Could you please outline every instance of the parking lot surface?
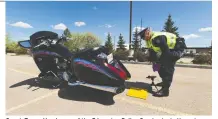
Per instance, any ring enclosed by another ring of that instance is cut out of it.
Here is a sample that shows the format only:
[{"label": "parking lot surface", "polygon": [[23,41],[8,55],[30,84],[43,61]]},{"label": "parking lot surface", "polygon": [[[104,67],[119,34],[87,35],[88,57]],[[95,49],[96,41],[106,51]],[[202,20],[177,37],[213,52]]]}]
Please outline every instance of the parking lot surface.
[{"label": "parking lot surface", "polygon": [[[169,97],[161,97],[163,98],[153,97],[151,93],[146,100],[126,96],[128,89],[126,89],[122,94],[114,95],[101,91],[81,86],[71,87],[73,88],[54,89],[51,85],[43,84],[39,84],[35,83],[35,79],[39,73],[37,67],[31,57],[27,56],[17,56],[8,54],[6,58],[6,115],[182,115],[212,115],[212,70],[210,69],[186,68],[176,67],[176,69]],[[161,80],[156,72],[153,72],[150,65],[128,64],[124,64],[130,72],[132,76],[130,80],[126,82],[127,87],[147,88],[151,81],[145,78],[149,75],[156,75],[157,77],[156,82],[160,82]]]}]

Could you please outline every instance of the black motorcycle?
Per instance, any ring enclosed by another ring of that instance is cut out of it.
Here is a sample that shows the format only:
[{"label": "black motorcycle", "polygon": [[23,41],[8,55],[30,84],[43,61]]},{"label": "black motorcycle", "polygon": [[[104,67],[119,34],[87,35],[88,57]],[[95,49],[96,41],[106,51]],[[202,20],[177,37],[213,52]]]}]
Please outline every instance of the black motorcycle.
[{"label": "black motorcycle", "polygon": [[[32,56],[41,73],[39,74],[38,78],[51,81],[63,83],[63,82],[67,82],[69,86],[75,86],[80,85],[89,87],[117,94],[122,93],[125,89],[124,82],[132,77],[123,64],[118,60],[111,54],[109,54],[107,49],[103,46],[92,48],[84,49],[79,51],[75,53],[70,52],[63,44],[69,40],[74,40],[63,36],[59,37],[58,34],[50,31],[40,31],[35,33],[30,36],[30,40],[20,41],[18,43],[21,47],[29,49],[32,53]],[[71,83],[68,82],[71,81]],[[73,79],[73,84],[72,82]]]}]

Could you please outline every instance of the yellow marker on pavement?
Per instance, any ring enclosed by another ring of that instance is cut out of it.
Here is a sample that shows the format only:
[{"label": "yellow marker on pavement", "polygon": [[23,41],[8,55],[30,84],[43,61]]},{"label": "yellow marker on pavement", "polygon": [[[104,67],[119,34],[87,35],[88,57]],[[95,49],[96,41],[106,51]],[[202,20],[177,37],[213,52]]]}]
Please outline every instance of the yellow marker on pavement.
[{"label": "yellow marker on pavement", "polygon": [[148,96],[148,91],[144,89],[134,88],[130,88],[127,93],[127,96],[138,98],[140,98],[146,100]]}]

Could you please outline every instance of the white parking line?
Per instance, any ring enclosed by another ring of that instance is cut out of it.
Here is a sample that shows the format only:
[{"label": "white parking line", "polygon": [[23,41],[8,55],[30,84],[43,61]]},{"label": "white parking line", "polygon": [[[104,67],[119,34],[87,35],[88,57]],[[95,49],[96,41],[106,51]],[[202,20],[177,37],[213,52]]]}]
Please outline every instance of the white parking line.
[{"label": "white parking line", "polygon": [[18,70],[10,68],[8,68],[9,70],[20,73],[25,74],[27,75],[36,77],[37,75],[38,74],[33,74],[26,72],[25,72]]},{"label": "white parking line", "polygon": [[[9,113],[13,111],[21,108],[31,104],[39,101],[53,95],[54,93],[55,95],[58,91],[57,89],[56,91],[52,91],[52,92],[45,95],[39,97],[33,100],[31,100],[25,103],[21,104],[17,106],[15,106],[7,110],[6,113]],[[20,73],[31,76],[35,76],[33,77],[38,76],[36,74],[32,74],[27,72],[22,71],[10,68],[8,68],[9,70]]]},{"label": "white parking line", "polygon": [[53,94],[57,94],[58,92],[58,90],[54,91],[52,91],[52,92],[37,98],[33,100],[31,100],[25,103],[19,105],[11,108],[6,111],[6,113],[9,113],[15,110],[22,108],[26,106],[34,103],[44,99],[53,95]]},{"label": "white parking line", "polygon": [[[127,99],[127,98],[122,97],[118,96],[117,98],[116,96],[116,99],[124,101],[128,103],[137,105],[148,108],[149,109],[151,109],[157,111],[162,112],[173,115],[191,115],[193,114],[189,114],[177,111],[162,107],[156,106],[153,105],[145,102],[141,102]],[[51,93],[44,95],[33,100],[31,100],[27,102],[17,106],[11,108],[6,111],[6,113],[9,113],[13,111],[24,107],[33,103],[37,102],[55,94],[59,91],[57,89],[56,91],[52,91]],[[32,76],[37,76],[34,74],[32,74],[18,70],[10,68],[8,68],[9,70],[24,74]]]},{"label": "white parking line", "polygon": [[185,113],[178,111],[177,111],[170,109],[158,106],[153,105],[149,103],[136,101],[127,99],[123,97],[116,97],[116,99],[124,101],[128,103],[140,106],[145,107],[149,109],[151,109],[157,111],[162,112],[173,115],[185,116],[192,115],[192,114]]}]

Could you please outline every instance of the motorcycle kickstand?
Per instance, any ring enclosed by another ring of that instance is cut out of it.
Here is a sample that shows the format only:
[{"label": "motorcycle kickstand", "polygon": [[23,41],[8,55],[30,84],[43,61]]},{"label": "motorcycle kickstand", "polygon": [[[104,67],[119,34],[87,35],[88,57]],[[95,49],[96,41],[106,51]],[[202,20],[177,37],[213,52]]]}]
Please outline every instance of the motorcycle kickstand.
[{"label": "motorcycle kickstand", "polygon": [[154,78],[155,80],[156,76],[150,76],[150,75],[147,77],[145,78],[151,79],[152,83],[150,84],[152,89],[152,85],[153,87],[154,85],[157,90],[158,91],[159,91],[155,83],[154,82]]}]

